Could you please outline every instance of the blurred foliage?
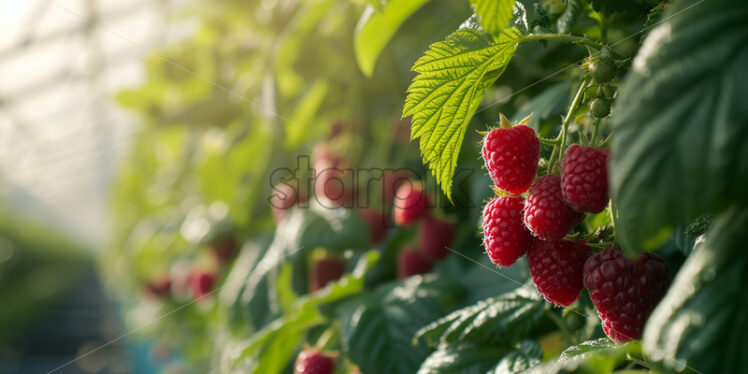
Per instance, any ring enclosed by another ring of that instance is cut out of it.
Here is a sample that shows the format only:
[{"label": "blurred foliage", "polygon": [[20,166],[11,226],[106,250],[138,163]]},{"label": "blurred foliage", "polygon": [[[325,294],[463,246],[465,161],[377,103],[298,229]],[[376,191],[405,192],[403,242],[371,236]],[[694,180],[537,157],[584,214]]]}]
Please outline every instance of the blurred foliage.
[{"label": "blurred foliage", "polygon": [[19,334],[34,321],[43,316],[48,307],[74,285],[81,275],[81,271],[90,265],[82,245],[73,241],[51,227],[44,225],[29,217],[25,217],[10,209],[0,205],[0,292],[3,302],[0,312],[0,346]]}]

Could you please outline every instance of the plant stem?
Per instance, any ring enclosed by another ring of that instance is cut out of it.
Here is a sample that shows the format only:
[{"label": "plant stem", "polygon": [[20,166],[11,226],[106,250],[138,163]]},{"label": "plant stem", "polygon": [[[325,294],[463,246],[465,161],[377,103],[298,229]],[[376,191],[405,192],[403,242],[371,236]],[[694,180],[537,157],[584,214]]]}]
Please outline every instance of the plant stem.
[{"label": "plant stem", "polygon": [[559,142],[554,149],[553,153],[549,162],[548,171],[549,174],[553,173],[556,161],[558,157],[562,157],[566,146],[567,129],[581,101],[583,93],[587,86],[588,81],[584,80],[581,84],[570,106],[567,114],[563,121],[561,130],[557,139]]},{"label": "plant stem", "polygon": [[545,314],[558,326],[561,331],[564,341],[567,347],[573,345],[572,341],[571,332],[568,326],[564,320],[550,309],[545,309]]},{"label": "plant stem", "polygon": [[333,336],[337,333],[337,329],[335,325],[332,325],[326,329],[320,336],[317,340],[315,347],[320,350],[324,350],[331,340]]},{"label": "plant stem", "polygon": [[544,138],[539,136],[538,139],[540,142],[541,143],[551,145],[555,145],[559,144],[559,140],[557,139],[552,139]]},{"label": "plant stem", "polygon": [[590,142],[590,146],[595,147],[597,146],[599,134],[599,129],[601,120],[597,117],[593,122],[593,131],[592,138]]}]

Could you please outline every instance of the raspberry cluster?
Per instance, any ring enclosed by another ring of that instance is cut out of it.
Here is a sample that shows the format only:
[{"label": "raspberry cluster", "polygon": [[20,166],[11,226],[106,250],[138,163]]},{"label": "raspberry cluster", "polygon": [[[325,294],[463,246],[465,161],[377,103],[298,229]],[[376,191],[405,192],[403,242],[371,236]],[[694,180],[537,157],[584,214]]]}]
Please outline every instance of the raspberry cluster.
[{"label": "raspberry cluster", "polygon": [[482,155],[498,195],[486,204],[483,211],[483,242],[489,258],[498,266],[510,266],[526,254],[531,276],[538,291],[549,301],[560,306],[568,306],[578,299],[583,288],[588,288],[607,335],[618,342],[640,338],[643,327],[652,310],[663,296],[668,286],[668,272],[661,258],[653,254],[645,254],[635,261],[627,258],[614,246],[594,255],[594,249],[585,242],[564,239],[582,220],[586,213],[600,213],[608,204],[608,175],[607,166],[608,150],[574,144],[567,148],[560,163],[560,175],[555,175],[549,166],[548,174],[538,176],[540,142],[533,129],[527,125],[527,118],[514,126],[502,115],[499,127],[486,132],[482,147]]}]

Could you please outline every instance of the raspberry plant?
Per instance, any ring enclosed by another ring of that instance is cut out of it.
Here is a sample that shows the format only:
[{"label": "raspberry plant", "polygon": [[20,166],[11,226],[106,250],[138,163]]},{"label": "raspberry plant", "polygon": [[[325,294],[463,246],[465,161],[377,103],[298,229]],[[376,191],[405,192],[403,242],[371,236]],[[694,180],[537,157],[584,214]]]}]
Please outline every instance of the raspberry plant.
[{"label": "raspberry plant", "polygon": [[[670,1],[360,0],[301,0],[274,7],[221,0],[201,16],[193,46],[174,45],[149,62],[145,85],[119,94],[121,103],[144,117],[132,159],[123,168],[115,197],[115,245],[102,262],[113,287],[137,300],[125,305],[129,323],[177,310],[141,332],[175,350],[192,372],[246,373],[341,372],[375,373],[740,372],[746,368],[748,314],[744,305],[748,257],[744,252],[748,207],[748,113],[745,108],[748,5],[738,0]],[[380,184],[359,184],[349,171],[378,169]]]}]

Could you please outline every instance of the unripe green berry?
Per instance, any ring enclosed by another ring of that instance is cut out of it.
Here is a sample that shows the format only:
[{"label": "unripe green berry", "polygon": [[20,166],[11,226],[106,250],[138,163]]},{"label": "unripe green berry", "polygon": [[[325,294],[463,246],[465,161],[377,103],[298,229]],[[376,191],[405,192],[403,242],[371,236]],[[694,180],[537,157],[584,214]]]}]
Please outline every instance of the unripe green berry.
[{"label": "unripe green berry", "polygon": [[603,118],[609,115],[610,111],[610,104],[606,100],[599,98],[593,100],[590,104],[590,111],[594,117],[599,118]]},{"label": "unripe green berry", "polygon": [[610,58],[600,57],[591,60],[589,64],[589,68],[592,74],[593,79],[597,82],[602,83],[607,82],[614,78],[616,70],[616,66],[614,61]]}]

